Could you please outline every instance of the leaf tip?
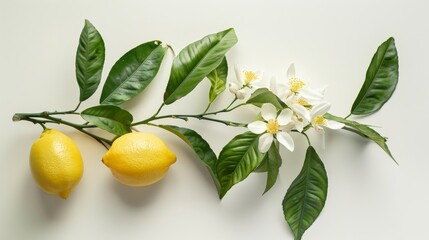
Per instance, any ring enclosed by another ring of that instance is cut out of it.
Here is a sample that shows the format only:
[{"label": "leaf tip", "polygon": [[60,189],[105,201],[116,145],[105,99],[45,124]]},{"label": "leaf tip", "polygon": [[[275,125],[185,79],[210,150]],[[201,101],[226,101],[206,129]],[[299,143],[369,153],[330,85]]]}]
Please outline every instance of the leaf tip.
[{"label": "leaf tip", "polygon": [[220,200],[222,200],[226,194],[226,192],[222,192],[222,190],[221,190],[218,195]]},{"label": "leaf tip", "polygon": [[395,159],[391,153],[389,155],[394,162],[395,162],[397,166],[399,166],[399,162]]},{"label": "leaf tip", "polygon": [[93,26],[93,24],[87,19],[86,18],[84,22],[85,26]]}]

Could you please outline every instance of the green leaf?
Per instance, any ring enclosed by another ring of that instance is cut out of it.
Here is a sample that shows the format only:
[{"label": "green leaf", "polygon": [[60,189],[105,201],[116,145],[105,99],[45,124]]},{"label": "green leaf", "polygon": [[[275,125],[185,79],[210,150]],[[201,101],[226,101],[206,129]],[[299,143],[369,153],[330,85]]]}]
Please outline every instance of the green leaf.
[{"label": "green leaf", "polygon": [[100,34],[94,26],[87,20],[85,20],[85,24],[80,36],[79,43],[77,50],[75,63],[76,71],[76,76],[77,80],[80,90],[80,103],[91,97],[96,90],[99,84],[101,79],[102,71],[105,59],[105,48],[103,40]]},{"label": "green leaf", "polygon": [[366,74],[366,79],[351,109],[351,113],[357,115],[362,115],[371,114],[379,110],[389,99],[392,95],[398,82],[398,57],[394,39],[391,36],[388,40],[381,44],[372,59]]},{"label": "green leaf", "polygon": [[153,41],[144,43],[134,48],[121,57],[113,66],[108,76],[104,85],[100,100],[100,104],[107,104],[118,105],[133,98],[144,90],[151,82],[157,74],[163,59],[166,53],[167,49],[162,46],[160,41]]},{"label": "green leaf", "polygon": [[133,120],[133,116],[127,111],[116,106],[110,105],[98,105],[100,106],[91,107],[85,110],[81,113],[82,118],[92,124],[102,129],[119,136],[132,131],[131,130],[130,127]]},{"label": "green leaf", "polygon": [[170,77],[164,96],[164,104],[170,104],[186,95],[190,92],[208,75],[221,63],[227,51],[238,42],[233,28],[221,32],[209,35],[185,47],[175,58],[172,65]]},{"label": "green leaf", "polygon": [[285,218],[294,234],[296,240],[300,240],[305,231],[312,225],[324,207],[327,195],[328,183],[327,174],[323,163],[312,146],[309,146],[306,153],[304,164],[301,171],[295,180],[293,181],[286,194],[282,204]]},{"label": "green leaf", "polygon": [[253,92],[247,102],[249,104],[256,105],[254,106],[260,107],[265,103],[270,103],[274,105],[278,110],[283,110],[286,106],[275,94],[266,88],[260,88]]},{"label": "green leaf", "polygon": [[187,144],[191,147],[198,156],[201,161],[208,169],[219,192],[220,186],[217,176],[216,171],[217,159],[216,155],[213,151],[208,143],[196,132],[190,129],[169,125],[159,125],[159,127],[169,131],[177,136],[183,140]]},{"label": "green leaf", "polygon": [[266,187],[264,191],[264,194],[269,191],[272,187],[276,183],[279,172],[279,169],[282,163],[282,160],[279,151],[277,142],[273,142],[273,143],[270,148],[266,155],[267,171],[267,180]]},{"label": "green leaf", "polygon": [[250,132],[246,132],[235,137],[224,147],[220,153],[217,168],[217,172],[221,187],[220,198],[223,198],[224,196],[231,187],[237,183],[245,179],[254,169],[260,165],[264,158],[265,154],[260,153],[258,149],[258,142],[259,136]]},{"label": "green leaf", "polygon": [[210,73],[207,77],[210,81],[211,83],[211,87],[209,93],[209,103],[212,103],[220,93],[222,93],[226,88],[226,84],[228,71],[228,67],[226,57],[224,57],[222,61],[218,67]]},{"label": "green leaf", "polygon": [[345,128],[343,129],[348,130],[356,133],[373,141],[381,147],[392,159],[393,160],[397,163],[390,151],[386,143],[387,139],[381,135],[373,129],[367,125],[359,123],[358,122],[349,120],[326,113],[324,116],[327,119],[336,121],[344,124],[351,128]]}]

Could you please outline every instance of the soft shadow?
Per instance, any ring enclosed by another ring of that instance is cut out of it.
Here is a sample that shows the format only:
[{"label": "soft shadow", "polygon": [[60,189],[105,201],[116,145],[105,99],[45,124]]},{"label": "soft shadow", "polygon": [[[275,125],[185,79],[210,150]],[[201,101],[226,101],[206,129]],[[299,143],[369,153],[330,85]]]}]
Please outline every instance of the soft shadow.
[{"label": "soft shadow", "polygon": [[370,144],[373,142],[369,139],[365,138],[354,133],[344,130],[345,131],[340,131],[328,130],[328,136],[326,136],[326,145],[328,146],[332,146],[339,142],[342,143],[346,142],[350,142],[350,144],[353,144],[353,147],[357,148],[361,151],[362,150]]},{"label": "soft shadow", "polygon": [[26,199],[35,199],[31,205],[32,208],[36,208],[41,210],[47,220],[51,221],[55,221],[62,217],[65,213],[65,209],[69,206],[70,199],[68,200],[63,199],[55,195],[46,193],[37,186],[32,177],[29,173],[26,182],[26,187],[24,188],[26,192],[25,195],[32,195]]},{"label": "soft shadow", "polygon": [[155,201],[158,195],[162,189],[166,181],[164,179],[154,184],[148,186],[142,187],[132,187],[124,185],[120,183],[113,178],[111,178],[111,185],[119,199],[123,201],[127,205],[131,207],[138,208],[144,207],[149,205]]}]

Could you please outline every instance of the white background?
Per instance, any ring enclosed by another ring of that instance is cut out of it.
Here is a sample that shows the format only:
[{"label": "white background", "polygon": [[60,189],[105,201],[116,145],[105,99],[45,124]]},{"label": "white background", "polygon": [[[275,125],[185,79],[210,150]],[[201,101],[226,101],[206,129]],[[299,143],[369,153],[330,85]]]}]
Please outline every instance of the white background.
[{"label": "white background", "polygon": [[[400,62],[400,79],[395,94],[380,112],[359,121],[382,127],[378,131],[389,138],[388,144],[400,165],[398,166],[376,145],[350,133],[328,131],[326,135],[326,149],[322,148],[320,138],[313,135],[313,142],[327,168],[329,179],[329,193],[325,208],[315,223],[304,235],[304,239],[332,240],[337,239],[428,239],[429,187],[427,150],[428,120],[427,102],[429,56],[429,6],[425,0],[395,1],[382,0],[336,1],[188,1],[44,1],[0,0],[1,141],[0,148],[0,239],[64,240],[89,239],[294,239],[284,219],[281,204],[284,194],[302,166],[306,145],[302,136],[295,135],[297,147],[294,153],[281,150],[284,161],[277,183],[270,192],[262,196],[265,185],[265,174],[254,174],[234,188],[220,202],[208,173],[188,147],[174,136],[158,129],[139,127],[143,131],[153,132],[163,138],[178,157],[166,178],[157,184],[144,188],[131,188],[115,182],[108,169],[99,161],[106,150],[91,139],[69,128],[59,127],[77,143],[84,157],[85,167],[84,177],[67,201],[45,193],[33,182],[28,165],[29,150],[33,141],[39,137],[42,128],[26,122],[13,123],[11,119],[14,112],[34,112],[72,109],[77,103],[79,93],[74,74],[74,60],[79,35],[85,19],[89,19],[100,31],[106,44],[106,57],[103,80],[116,60],[125,52],[143,42],[158,39],[171,44],[177,52],[188,44],[208,34],[234,27],[240,41],[228,54],[230,70],[234,64],[265,70],[267,81],[272,76],[284,77],[289,63],[295,63],[298,74],[315,87],[327,85],[326,99],[334,104],[330,113],[342,116],[347,115],[364,79],[369,62],[378,45],[391,36],[395,36]],[[160,104],[169,74],[172,58],[170,53],[165,59],[160,73],[143,95],[124,105],[138,120],[150,116]],[[216,153],[235,135],[246,130],[229,128],[218,124],[194,121],[165,121],[169,123],[196,129],[209,142]],[[205,80],[192,94],[164,109],[163,113],[199,113],[206,107],[209,84]],[[251,120],[257,113],[256,109],[246,108],[222,117],[242,121]],[[232,97],[227,91],[214,105],[214,109],[225,107]],[[95,96],[83,104],[81,109],[97,104],[100,90]]]}]

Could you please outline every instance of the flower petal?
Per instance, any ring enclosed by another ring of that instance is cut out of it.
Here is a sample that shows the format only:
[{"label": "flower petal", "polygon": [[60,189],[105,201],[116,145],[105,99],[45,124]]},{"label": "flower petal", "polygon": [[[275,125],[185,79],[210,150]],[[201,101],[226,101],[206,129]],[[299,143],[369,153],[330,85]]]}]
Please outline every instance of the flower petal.
[{"label": "flower petal", "polygon": [[260,134],[266,131],[267,130],[266,125],[266,123],[261,121],[256,121],[251,123],[247,126],[250,131],[256,134]]},{"label": "flower petal", "polygon": [[304,123],[301,121],[294,121],[295,125],[295,129],[300,132],[302,132],[304,127]]},{"label": "flower petal", "polygon": [[317,116],[321,116],[328,112],[331,106],[331,104],[327,102],[322,102],[314,106],[313,107],[311,111],[311,117],[313,118]]},{"label": "flower petal", "polygon": [[278,87],[278,92],[277,96],[285,103],[287,104],[287,102],[291,100],[294,96],[293,92],[291,91],[287,85],[283,84],[279,84]]},{"label": "flower petal", "polygon": [[310,111],[306,108],[303,106],[299,104],[293,104],[291,107],[297,114],[299,117],[304,119],[310,122],[311,120]]},{"label": "flower petal", "polygon": [[314,89],[312,89],[308,87],[304,87],[299,90],[299,94],[304,98],[310,102],[314,103],[315,102],[321,101],[323,99],[324,95],[320,92]]},{"label": "flower petal", "polygon": [[323,85],[323,86],[316,89],[313,89],[318,92],[319,92],[323,95],[325,95],[325,92],[328,86],[329,85]]},{"label": "flower petal", "polygon": [[324,130],[323,127],[322,127],[318,125],[312,125],[315,131],[320,134],[324,134]]},{"label": "flower petal", "polygon": [[240,85],[244,85],[243,73],[241,72],[243,72],[241,67],[239,65],[235,65],[234,68],[235,73],[237,81],[240,83],[242,84]]},{"label": "flower petal", "polygon": [[254,80],[249,84],[252,88],[256,89],[260,88],[264,88],[268,87],[266,85],[266,81],[264,81],[261,79],[258,79]]},{"label": "flower petal", "polygon": [[287,78],[289,79],[295,77],[295,68],[294,64],[291,64],[288,69],[287,72]]},{"label": "flower petal", "polygon": [[326,120],[327,125],[325,126],[331,129],[340,129],[344,127],[345,125],[342,123],[341,123],[334,121],[330,120]]},{"label": "flower petal", "polygon": [[294,151],[294,141],[292,137],[288,133],[284,132],[280,132],[278,133],[277,134],[277,140],[290,151]]},{"label": "flower petal", "polygon": [[288,124],[291,121],[293,114],[292,110],[288,109],[283,109],[277,118],[278,124],[281,126]]},{"label": "flower petal", "polygon": [[253,72],[256,74],[257,79],[253,80],[255,81],[259,81],[262,80],[264,73],[264,72],[260,70],[257,70]]},{"label": "flower petal", "polygon": [[274,138],[272,134],[268,133],[266,133],[262,135],[259,137],[258,145],[258,148],[261,153],[266,153],[269,149],[272,143]]},{"label": "flower petal", "polygon": [[271,92],[272,92],[276,95],[278,96],[278,88],[277,84],[278,86],[277,80],[275,76],[273,76],[270,80],[270,88],[269,88]]},{"label": "flower petal", "polygon": [[280,131],[287,132],[289,132],[295,128],[296,128],[295,123],[296,122],[292,121],[287,124],[283,126],[280,126]]},{"label": "flower petal", "polygon": [[[292,120],[293,126],[297,131],[302,132],[304,128],[304,126],[308,124],[308,121],[304,119],[298,119],[298,118],[296,115],[292,117]],[[285,131],[288,132],[290,131]]]},{"label": "flower petal", "polygon": [[269,121],[271,119],[276,119],[277,115],[277,110],[275,106],[273,104],[269,103],[264,103],[261,108],[261,114],[264,120]]}]

